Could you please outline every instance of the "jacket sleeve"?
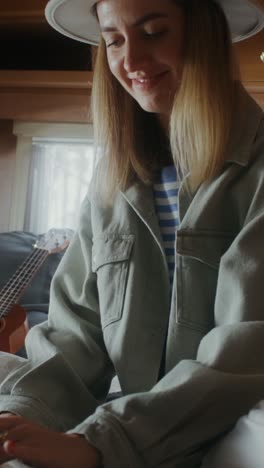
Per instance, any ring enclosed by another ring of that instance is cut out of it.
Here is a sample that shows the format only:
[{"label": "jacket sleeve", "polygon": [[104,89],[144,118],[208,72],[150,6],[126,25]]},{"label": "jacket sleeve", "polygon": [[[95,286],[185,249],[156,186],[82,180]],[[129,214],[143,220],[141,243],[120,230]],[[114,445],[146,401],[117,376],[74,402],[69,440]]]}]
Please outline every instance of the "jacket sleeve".
[{"label": "jacket sleeve", "polygon": [[263,289],[264,283],[264,251],[263,247],[264,231],[264,197],[263,168],[259,167],[252,199],[247,205],[242,228],[220,261],[217,289],[214,308],[215,327],[205,335],[201,342],[195,360],[183,360],[177,365],[147,393],[133,394],[105,404],[74,430],[81,432],[103,453],[104,468],[132,468],[137,467],[188,468],[200,466],[202,457],[216,439],[231,429],[241,415],[246,414],[259,400],[264,399],[264,361],[263,357],[264,329]]},{"label": "jacket sleeve", "polygon": [[69,429],[80,422],[84,416],[93,413],[98,404],[105,400],[114,371],[105,348],[100,321],[99,306],[95,275],[92,271],[91,265],[92,245],[92,232],[90,216],[90,203],[88,197],[83,203],[79,229],[76,233],[59,266],[52,282],[49,315],[48,322],[35,327],[29,332],[26,341],[26,346],[29,360],[24,363],[19,362],[17,368],[10,373],[0,386],[0,411],[10,411],[41,423],[51,428],[64,431]]}]

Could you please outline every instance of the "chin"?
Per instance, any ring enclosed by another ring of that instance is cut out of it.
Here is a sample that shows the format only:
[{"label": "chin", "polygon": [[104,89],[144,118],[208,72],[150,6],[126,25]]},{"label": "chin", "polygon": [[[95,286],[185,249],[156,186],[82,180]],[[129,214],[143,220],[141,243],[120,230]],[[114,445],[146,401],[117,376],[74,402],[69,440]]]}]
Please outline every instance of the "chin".
[{"label": "chin", "polygon": [[150,113],[161,114],[165,115],[169,114],[170,110],[167,106],[154,105],[154,104],[143,103],[138,101],[139,106],[146,112]]},{"label": "chin", "polygon": [[164,100],[159,99],[155,100],[155,99],[150,100],[148,99],[137,99],[134,97],[138,103],[141,108],[145,111],[151,113],[161,114],[165,115],[169,115],[171,111],[172,107],[172,100],[170,99],[162,99]]}]

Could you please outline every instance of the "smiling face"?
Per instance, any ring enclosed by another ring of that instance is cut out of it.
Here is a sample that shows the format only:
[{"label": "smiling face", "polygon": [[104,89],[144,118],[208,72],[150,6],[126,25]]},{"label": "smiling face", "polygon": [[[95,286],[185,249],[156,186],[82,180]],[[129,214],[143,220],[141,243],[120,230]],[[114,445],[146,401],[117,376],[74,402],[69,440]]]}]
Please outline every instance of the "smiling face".
[{"label": "smiling face", "polygon": [[174,96],[179,86],[182,72],[184,41],[184,18],[181,9],[171,0],[99,0],[97,7],[97,13],[103,37],[106,45],[107,57],[110,69],[112,73],[124,88],[138,103],[145,111],[159,114],[167,119],[171,111]]}]

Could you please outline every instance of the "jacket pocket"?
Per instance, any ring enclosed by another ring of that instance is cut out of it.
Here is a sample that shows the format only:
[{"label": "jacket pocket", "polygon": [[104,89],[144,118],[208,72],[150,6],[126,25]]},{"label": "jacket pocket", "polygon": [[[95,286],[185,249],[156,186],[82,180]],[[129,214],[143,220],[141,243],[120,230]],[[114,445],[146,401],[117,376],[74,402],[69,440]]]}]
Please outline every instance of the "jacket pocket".
[{"label": "jacket pocket", "polygon": [[129,267],[129,261],[134,241],[134,235],[112,236],[95,237],[92,252],[92,269],[97,275],[97,284],[99,296],[99,302],[102,326],[103,328],[121,319],[122,315],[125,294]]},{"label": "jacket pocket", "polygon": [[215,299],[217,288],[218,275],[221,258],[230,246],[236,234],[205,231],[192,232],[184,231],[179,231],[177,238],[176,272],[177,296],[177,322],[182,325],[204,332],[206,332],[213,328],[215,323],[214,310]]}]

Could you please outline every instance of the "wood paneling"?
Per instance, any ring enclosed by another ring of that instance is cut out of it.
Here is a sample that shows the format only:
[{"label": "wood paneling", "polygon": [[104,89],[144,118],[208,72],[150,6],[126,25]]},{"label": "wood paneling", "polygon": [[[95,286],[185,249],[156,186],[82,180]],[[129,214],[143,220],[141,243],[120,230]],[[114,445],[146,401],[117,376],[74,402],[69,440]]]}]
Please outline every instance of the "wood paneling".
[{"label": "wood paneling", "polygon": [[90,122],[90,97],[92,77],[92,72],[36,72],[38,71],[26,72],[2,71],[0,74],[0,119],[27,120],[63,122]]},{"label": "wood paneling", "polygon": [[264,64],[260,58],[261,53],[264,52],[264,30],[263,30],[255,36],[247,40],[237,44],[235,46],[239,59],[240,66],[242,78],[244,82],[260,82],[264,83]]},{"label": "wood paneling", "polygon": [[45,23],[44,10],[48,0],[12,0],[4,1],[2,0],[0,4],[0,27],[7,26],[14,28],[20,25],[25,25],[27,24],[31,26],[38,25],[42,23]]},{"label": "wood paneling", "polygon": [[[260,58],[261,53],[264,52],[264,30],[263,30],[251,38],[241,42],[235,44],[235,48],[238,54],[241,72],[243,82],[262,82],[264,86],[264,64]],[[258,4],[264,8],[264,0],[259,0]]]},{"label": "wood paneling", "polygon": [[[0,40],[5,42],[5,47],[1,50],[0,68],[22,69],[23,57],[26,69],[56,69],[60,70],[64,69],[75,70],[86,70],[91,69],[90,59],[89,55],[90,51],[89,46],[76,41],[72,41],[53,30],[47,23],[44,16],[44,10],[48,0],[9,0],[0,2]],[[260,33],[252,38],[235,45],[238,55],[241,68],[243,82],[264,81],[264,65],[260,58],[261,52],[264,52],[264,30]],[[264,0],[258,0],[258,3],[264,8]],[[1,66],[4,62],[9,63],[9,67]],[[10,54],[10,61],[4,56]],[[41,68],[41,59],[43,65]]]},{"label": "wood paneling", "polygon": [[262,108],[264,111],[264,87],[262,86],[258,88],[257,86],[246,86],[246,88],[251,95]]},{"label": "wood paneling", "polygon": [[0,232],[6,231],[8,228],[8,223],[10,212],[13,187],[13,176],[15,168],[15,164],[16,146],[17,138],[13,134],[13,122],[6,120],[0,120],[0,214],[1,212],[0,221]]},{"label": "wood paneling", "polygon": [[[0,2],[0,40],[6,44],[2,50],[0,64],[0,97],[1,101],[0,112],[0,118],[4,118],[28,120],[34,119],[38,120],[87,121],[89,114],[90,93],[92,74],[83,70],[90,70],[89,46],[66,38],[50,28],[45,21],[44,12],[47,0],[9,0]],[[242,79],[247,89],[264,108],[264,64],[259,58],[264,49],[264,30],[254,37],[235,45],[240,64]],[[46,70],[74,70],[65,72],[46,71]],[[264,9],[264,0],[260,1]],[[13,70],[2,70],[6,68]]]},{"label": "wood paneling", "polygon": [[22,70],[18,72],[16,71],[4,70],[0,72],[0,88],[18,88],[22,89],[35,88],[50,88],[91,89],[92,85],[92,72],[62,71],[28,71]]},{"label": "wood paneling", "polygon": [[[264,64],[260,58],[261,53],[264,52],[264,29],[261,32],[249,39],[236,44],[234,45],[238,55],[241,73],[242,80],[245,86],[250,93],[262,107],[264,110]],[[259,4],[264,8],[264,0],[259,0]]]}]

